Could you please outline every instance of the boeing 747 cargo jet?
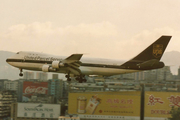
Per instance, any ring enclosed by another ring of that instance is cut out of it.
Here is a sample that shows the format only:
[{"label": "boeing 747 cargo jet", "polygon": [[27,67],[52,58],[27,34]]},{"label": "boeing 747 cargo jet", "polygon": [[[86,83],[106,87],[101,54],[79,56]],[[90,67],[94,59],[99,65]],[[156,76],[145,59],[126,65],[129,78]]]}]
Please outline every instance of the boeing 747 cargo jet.
[{"label": "boeing 747 cargo jet", "polygon": [[161,36],[160,38],[153,43],[143,51],[132,59],[128,61],[124,62],[112,60],[92,58],[82,58],[83,54],[73,54],[68,57],[56,56],[41,53],[33,52],[18,52],[13,56],[7,59],[6,62],[15,67],[19,68],[20,70],[20,76],[23,76],[22,70],[24,69],[37,71],[50,72],[65,73],[68,81],[71,81],[71,75],[72,75],[80,82],[86,82],[85,75],[94,75],[109,76],[127,73],[137,72],[139,71],[155,69],[162,68],[164,67],[164,63],[160,61],[161,58],[171,38],[171,36]]}]

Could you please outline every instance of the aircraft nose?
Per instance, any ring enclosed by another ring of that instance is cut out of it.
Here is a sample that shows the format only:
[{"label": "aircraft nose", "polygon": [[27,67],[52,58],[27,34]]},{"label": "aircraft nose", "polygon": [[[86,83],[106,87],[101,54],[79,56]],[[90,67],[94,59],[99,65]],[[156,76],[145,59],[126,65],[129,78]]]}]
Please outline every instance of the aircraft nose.
[{"label": "aircraft nose", "polygon": [[6,61],[8,64],[14,66],[14,63],[12,59],[8,58],[7,57]]},{"label": "aircraft nose", "polygon": [[10,59],[6,59],[7,64],[9,60]]},{"label": "aircraft nose", "polygon": [[12,65],[13,62],[12,59],[8,58],[7,57],[6,62],[10,65]]},{"label": "aircraft nose", "polygon": [[9,65],[10,60],[8,57],[6,60],[6,61]]}]

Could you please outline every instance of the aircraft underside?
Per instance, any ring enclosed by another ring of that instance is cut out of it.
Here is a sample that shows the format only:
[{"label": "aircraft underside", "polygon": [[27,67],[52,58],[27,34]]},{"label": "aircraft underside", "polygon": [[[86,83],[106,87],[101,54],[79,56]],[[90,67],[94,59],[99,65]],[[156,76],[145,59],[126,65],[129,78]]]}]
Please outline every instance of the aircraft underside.
[{"label": "aircraft underside", "polygon": [[[138,70],[122,69],[107,68],[95,67],[86,67],[80,66],[79,68],[81,72],[79,75],[74,74],[67,70],[69,69],[65,68],[62,68],[58,69],[55,71],[53,72],[58,73],[62,73],[66,74],[65,76],[67,79],[67,81],[71,81],[71,76],[74,76],[75,77],[77,81],[82,82],[86,82],[85,76],[90,75],[95,75],[106,76],[110,76],[115,75],[128,73],[140,71]],[[42,66],[45,64],[31,63],[25,63],[27,62],[20,63],[16,62],[16,63],[11,62],[13,63],[8,63],[14,66],[19,68],[20,70],[20,74],[18,75],[23,76],[23,69],[27,70],[42,71]]]}]

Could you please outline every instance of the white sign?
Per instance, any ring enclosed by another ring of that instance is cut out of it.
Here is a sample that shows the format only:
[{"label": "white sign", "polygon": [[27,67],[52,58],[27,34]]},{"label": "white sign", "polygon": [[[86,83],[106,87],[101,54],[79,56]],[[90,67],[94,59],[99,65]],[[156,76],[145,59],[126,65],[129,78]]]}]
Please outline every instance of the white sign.
[{"label": "white sign", "polygon": [[58,118],[60,115],[60,105],[58,104],[50,104],[34,103],[18,103],[17,108],[17,117],[24,117],[39,118]]}]

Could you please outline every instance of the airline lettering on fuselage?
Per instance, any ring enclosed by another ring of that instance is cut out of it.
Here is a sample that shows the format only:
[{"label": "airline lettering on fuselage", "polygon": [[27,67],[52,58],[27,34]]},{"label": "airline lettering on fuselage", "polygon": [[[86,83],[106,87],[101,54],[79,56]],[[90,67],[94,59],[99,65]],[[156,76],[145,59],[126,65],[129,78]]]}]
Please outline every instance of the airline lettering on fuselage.
[{"label": "airline lettering on fuselage", "polygon": [[33,60],[46,61],[61,61],[63,59],[51,57],[46,57],[34,56],[36,57],[32,56],[24,56],[24,60]]},{"label": "airline lettering on fuselage", "polygon": [[163,45],[161,44],[154,44],[153,47],[153,56],[157,58],[161,57],[163,53]]}]

